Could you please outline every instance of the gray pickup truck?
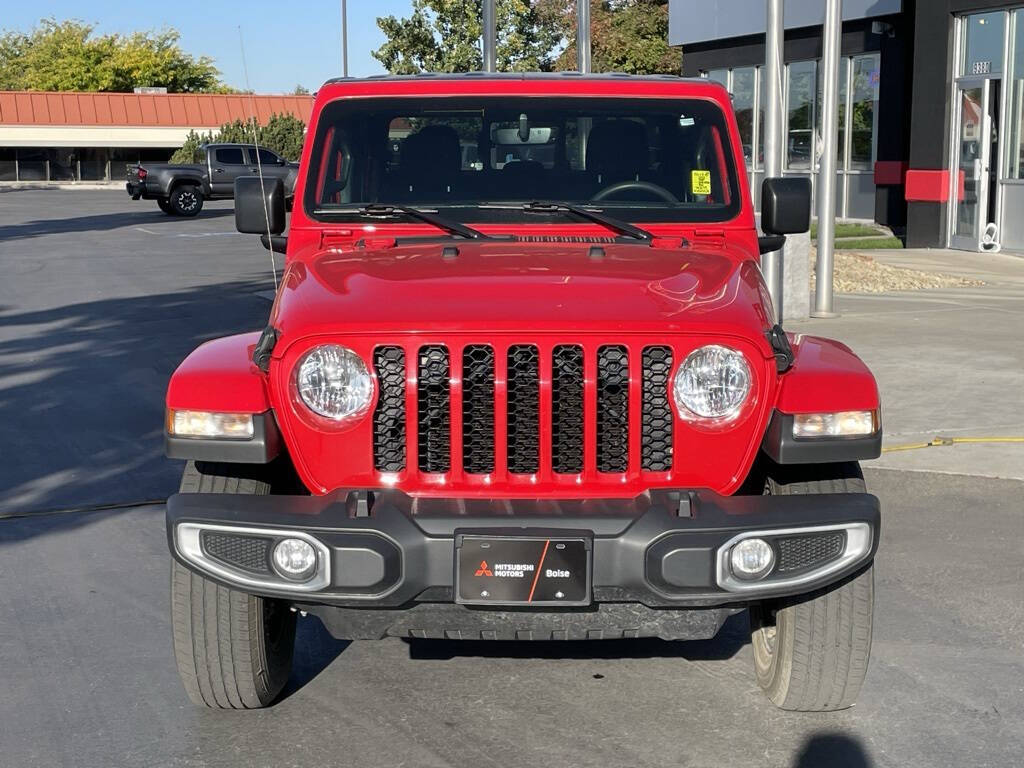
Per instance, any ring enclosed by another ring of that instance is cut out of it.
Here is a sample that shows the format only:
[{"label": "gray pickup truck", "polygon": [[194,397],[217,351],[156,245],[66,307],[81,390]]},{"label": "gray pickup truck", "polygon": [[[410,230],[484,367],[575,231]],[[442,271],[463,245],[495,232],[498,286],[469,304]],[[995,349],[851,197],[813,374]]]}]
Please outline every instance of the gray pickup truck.
[{"label": "gray pickup truck", "polygon": [[282,178],[284,185],[287,204],[291,202],[298,167],[298,163],[290,163],[269,149],[246,144],[206,144],[199,148],[206,158],[202,164],[139,164],[128,168],[126,188],[132,199],[155,199],[161,210],[170,215],[190,217],[199,213],[206,199],[233,199],[235,183],[236,178],[257,174],[261,168],[265,178]]}]

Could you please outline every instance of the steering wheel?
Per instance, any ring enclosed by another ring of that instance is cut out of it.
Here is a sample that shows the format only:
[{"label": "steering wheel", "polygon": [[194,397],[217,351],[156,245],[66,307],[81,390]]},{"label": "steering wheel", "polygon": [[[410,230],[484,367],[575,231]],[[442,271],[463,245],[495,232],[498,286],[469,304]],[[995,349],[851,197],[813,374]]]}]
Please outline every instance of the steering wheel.
[{"label": "steering wheel", "polygon": [[625,190],[634,190],[648,192],[671,204],[677,204],[681,203],[669,190],[661,186],[647,181],[627,180],[609,185],[597,192],[590,200],[595,201],[602,201]]}]

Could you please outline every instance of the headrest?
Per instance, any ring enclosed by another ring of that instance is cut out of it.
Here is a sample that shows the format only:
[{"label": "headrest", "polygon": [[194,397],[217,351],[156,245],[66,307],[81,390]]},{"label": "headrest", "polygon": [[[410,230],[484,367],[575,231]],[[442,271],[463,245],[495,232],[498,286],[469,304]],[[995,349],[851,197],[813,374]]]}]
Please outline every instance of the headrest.
[{"label": "headrest", "polygon": [[615,180],[622,180],[633,177],[648,169],[650,163],[646,130],[644,124],[631,120],[618,119],[601,122],[594,125],[587,138],[586,159],[587,170]]},{"label": "headrest", "polygon": [[461,150],[458,136],[455,130],[449,126],[433,124],[425,126],[418,131],[410,135],[402,142],[400,152],[400,166],[403,171],[434,171],[453,172],[461,169]]}]

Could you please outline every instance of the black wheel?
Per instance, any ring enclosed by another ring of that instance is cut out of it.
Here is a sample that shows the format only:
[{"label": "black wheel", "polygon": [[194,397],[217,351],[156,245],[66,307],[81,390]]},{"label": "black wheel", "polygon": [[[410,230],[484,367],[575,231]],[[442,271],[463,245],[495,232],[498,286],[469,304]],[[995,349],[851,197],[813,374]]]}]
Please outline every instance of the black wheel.
[{"label": "black wheel", "polygon": [[160,210],[169,215],[176,215],[175,210],[171,207],[169,199],[163,198],[157,198],[157,203]]},{"label": "black wheel", "polygon": [[[782,709],[800,711],[830,711],[848,708],[855,703],[867,671],[872,638],[873,604],[873,566],[869,564],[858,573],[828,588],[797,598],[766,602],[751,608],[752,649],[758,683],[772,701]],[[765,494],[788,495],[828,493],[865,493],[866,487],[858,463],[780,467],[765,482]]]},{"label": "black wheel", "polygon": [[[296,615],[286,603],[254,596],[221,586],[172,561],[171,574],[171,616],[176,664],[186,692],[194,704],[219,709],[248,709],[268,706],[279,694],[290,676],[296,631]],[[223,493],[265,495],[272,489],[268,482],[232,471],[229,465],[198,465],[188,462],[181,483],[181,492]]]},{"label": "black wheel", "polygon": [[197,186],[190,184],[182,184],[175,188],[171,193],[169,200],[169,204],[172,210],[176,215],[190,217],[197,215],[202,209],[204,201],[201,192]]}]

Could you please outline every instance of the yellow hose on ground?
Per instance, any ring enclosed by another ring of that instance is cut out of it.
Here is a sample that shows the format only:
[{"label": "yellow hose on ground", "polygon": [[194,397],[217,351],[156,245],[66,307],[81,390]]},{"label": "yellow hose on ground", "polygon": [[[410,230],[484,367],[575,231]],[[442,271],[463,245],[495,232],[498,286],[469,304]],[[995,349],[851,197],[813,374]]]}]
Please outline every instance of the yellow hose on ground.
[{"label": "yellow hose on ground", "polygon": [[913,450],[930,447],[950,446],[956,444],[1003,443],[1024,443],[1024,436],[994,436],[972,437],[945,437],[937,436],[930,441],[903,445],[888,446],[883,448],[883,453],[901,451]]}]

